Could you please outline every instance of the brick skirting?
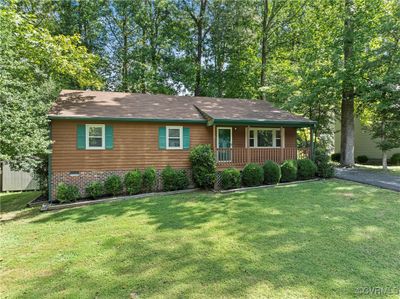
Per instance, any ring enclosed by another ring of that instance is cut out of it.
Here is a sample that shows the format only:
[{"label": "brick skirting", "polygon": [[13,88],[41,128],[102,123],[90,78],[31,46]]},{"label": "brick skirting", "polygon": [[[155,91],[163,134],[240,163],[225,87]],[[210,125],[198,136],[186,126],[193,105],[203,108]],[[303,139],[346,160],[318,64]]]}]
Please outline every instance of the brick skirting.
[{"label": "brick skirting", "polygon": [[[73,185],[78,187],[79,190],[82,197],[86,197],[85,190],[86,186],[91,182],[96,181],[100,181],[104,183],[107,177],[112,175],[116,175],[120,176],[123,182],[124,176],[129,170],[107,170],[105,171],[89,171],[71,172],[67,172],[53,171],[51,178],[51,200],[56,199],[56,192],[58,184],[62,182],[64,183]],[[161,174],[162,170],[157,170],[155,189],[154,191],[162,191],[162,183]],[[192,178],[192,174],[191,169],[184,169],[189,177],[190,187],[194,186]]]}]

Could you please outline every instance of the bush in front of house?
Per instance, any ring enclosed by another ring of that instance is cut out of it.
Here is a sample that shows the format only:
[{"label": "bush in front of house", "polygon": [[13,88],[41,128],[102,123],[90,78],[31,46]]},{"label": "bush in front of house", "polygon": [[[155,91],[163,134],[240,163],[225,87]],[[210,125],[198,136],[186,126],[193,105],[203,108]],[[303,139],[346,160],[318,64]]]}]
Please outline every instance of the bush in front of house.
[{"label": "bush in front of house", "polygon": [[185,170],[174,170],[176,171],[177,181],[177,190],[180,190],[187,189],[189,185],[189,179],[187,174]]},{"label": "bush in front of house", "polygon": [[195,184],[199,187],[208,189],[213,188],[216,178],[216,164],[214,154],[212,149],[210,145],[201,144],[193,148],[190,153],[189,158],[192,168],[193,179]]},{"label": "bush in front of house", "polygon": [[155,186],[157,174],[155,169],[150,167],[145,169],[142,176],[142,183],[143,189],[145,192],[149,192],[153,191]]},{"label": "bush in front of house", "polygon": [[286,160],[281,166],[281,182],[288,182],[295,181],[297,178],[297,161],[295,160]]},{"label": "bush in front of house", "polygon": [[87,197],[89,197],[93,199],[95,199],[99,197],[104,194],[104,189],[102,183],[98,181],[93,181],[88,184],[85,190],[86,192]]},{"label": "bush in front of house", "polygon": [[104,184],[104,188],[106,193],[115,196],[121,193],[123,189],[123,186],[121,178],[117,175],[111,175],[105,180]]},{"label": "bush in front of house", "polygon": [[297,178],[300,180],[305,180],[314,178],[317,171],[317,167],[315,163],[312,160],[308,159],[301,159],[297,161]]},{"label": "bush in front of house", "polygon": [[331,160],[334,162],[340,162],[341,157],[341,153],[333,153],[331,156]]},{"label": "bush in front of house", "polygon": [[142,176],[141,171],[137,169],[127,172],[124,177],[124,183],[126,190],[129,195],[137,194],[141,192],[142,186]]},{"label": "bush in front of house", "polygon": [[241,184],[241,175],[239,170],[234,168],[227,168],[221,172],[221,185],[222,189],[226,190],[227,189],[239,188]]},{"label": "bush in front of house", "polygon": [[56,195],[58,201],[62,203],[66,203],[70,202],[75,201],[80,197],[80,195],[78,187],[73,185],[62,183],[60,183],[59,185],[58,183]]},{"label": "bush in front of house", "polygon": [[317,167],[317,176],[320,177],[325,178],[329,178],[333,177],[334,173],[334,165],[330,161],[329,155],[327,154],[325,150],[321,149],[316,149],[314,155],[314,161]]},{"label": "bush in front of house", "polygon": [[360,164],[363,164],[368,162],[369,158],[365,155],[360,155],[356,157],[356,162]]},{"label": "bush in front of house", "polygon": [[242,181],[245,186],[258,186],[262,184],[264,180],[264,173],[263,169],[260,165],[253,163],[248,163],[244,168],[242,172]]},{"label": "bush in front of house", "polygon": [[161,175],[163,184],[163,190],[166,191],[171,191],[185,189],[187,188],[189,184],[189,180],[187,176],[186,171],[182,170],[176,170],[169,166],[168,166],[162,171]]},{"label": "bush in front of house", "polygon": [[278,184],[281,178],[281,170],[279,165],[273,161],[269,160],[268,162],[267,160],[263,166],[264,174],[264,183],[267,184]]},{"label": "bush in front of house", "polygon": [[400,153],[396,153],[392,155],[390,159],[391,166],[392,165],[400,165]]}]

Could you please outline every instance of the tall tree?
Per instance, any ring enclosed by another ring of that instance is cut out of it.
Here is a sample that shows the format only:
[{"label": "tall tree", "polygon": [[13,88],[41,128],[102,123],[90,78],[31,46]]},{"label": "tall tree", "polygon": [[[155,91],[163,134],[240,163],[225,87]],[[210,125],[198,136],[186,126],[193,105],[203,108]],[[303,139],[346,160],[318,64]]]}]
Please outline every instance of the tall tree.
[{"label": "tall tree", "polygon": [[341,116],[341,164],[344,166],[354,166],[354,103],[355,93],[353,80],[355,75],[354,66],[355,68],[353,51],[354,39],[354,12],[355,8],[353,0],[345,0],[345,14],[343,38],[344,73],[342,89]]},{"label": "tall tree", "polygon": [[379,10],[375,11],[376,34],[369,36],[368,50],[364,58],[364,65],[363,69],[364,85],[360,95],[361,99],[357,109],[361,112],[361,120],[365,128],[370,132],[376,143],[378,148],[382,150],[382,163],[383,169],[387,170],[387,152],[392,149],[400,147],[400,36],[400,3],[397,1],[386,1],[379,4]]},{"label": "tall tree", "polygon": [[198,1],[183,1],[183,5],[184,9],[189,15],[193,22],[195,29],[196,48],[195,61],[195,78],[194,95],[198,96],[202,95],[202,64],[203,54],[205,39],[210,29],[208,25],[208,0],[200,0]]},{"label": "tall tree", "polygon": [[0,10],[0,40],[0,78],[0,120],[0,143],[1,147],[0,160],[9,162],[13,168],[31,169],[43,161],[37,158],[48,152],[49,142],[47,113],[60,88],[74,86],[78,88],[101,88],[102,84],[95,72],[96,56],[88,53],[85,47],[81,46],[78,36],[51,35],[48,30],[37,26],[38,22],[33,15],[18,13],[13,7]]}]

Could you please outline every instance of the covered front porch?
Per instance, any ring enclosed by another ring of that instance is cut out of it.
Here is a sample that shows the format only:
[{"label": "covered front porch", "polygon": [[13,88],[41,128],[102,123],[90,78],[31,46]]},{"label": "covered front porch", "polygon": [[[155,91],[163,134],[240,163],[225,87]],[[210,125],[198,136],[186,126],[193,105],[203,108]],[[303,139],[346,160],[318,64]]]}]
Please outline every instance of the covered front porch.
[{"label": "covered front porch", "polygon": [[[297,128],[304,127],[302,126],[291,124],[285,126],[269,125],[252,125],[228,124],[215,124],[212,126],[213,134],[213,148],[218,169],[222,169],[230,167],[242,168],[249,163],[254,163],[263,164],[266,160],[271,160],[277,163],[281,163],[286,160],[291,159],[312,158],[312,141],[309,147],[301,148],[297,147]],[[313,126],[310,126],[310,140],[313,140]]]}]

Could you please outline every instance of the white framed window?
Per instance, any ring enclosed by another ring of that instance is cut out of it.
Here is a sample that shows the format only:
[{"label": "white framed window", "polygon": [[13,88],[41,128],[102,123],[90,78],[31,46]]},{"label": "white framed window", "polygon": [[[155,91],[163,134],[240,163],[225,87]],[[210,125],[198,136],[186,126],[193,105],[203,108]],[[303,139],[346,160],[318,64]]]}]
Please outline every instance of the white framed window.
[{"label": "white framed window", "polygon": [[249,147],[258,148],[269,148],[284,147],[282,139],[281,129],[279,128],[254,128],[249,130]]},{"label": "white framed window", "polygon": [[166,148],[169,149],[183,149],[183,127],[181,126],[167,126],[166,129]]},{"label": "white framed window", "polygon": [[86,149],[105,149],[105,125],[103,124],[87,124],[86,127]]}]

